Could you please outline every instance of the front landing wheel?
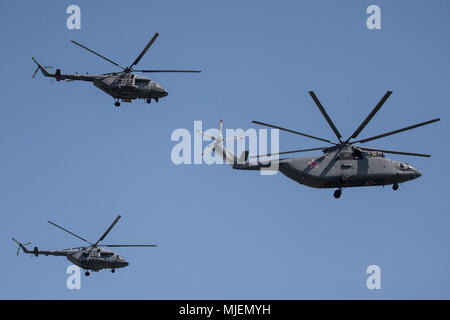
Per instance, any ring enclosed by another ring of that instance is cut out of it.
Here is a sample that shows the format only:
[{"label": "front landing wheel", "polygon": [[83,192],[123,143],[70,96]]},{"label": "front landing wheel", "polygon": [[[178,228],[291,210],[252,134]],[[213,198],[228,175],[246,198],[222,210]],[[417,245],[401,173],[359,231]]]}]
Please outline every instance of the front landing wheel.
[{"label": "front landing wheel", "polygon": [[335,190],[334,194],[333,194],[336,199],[340,198],[342,193],[342,190],[340,189],[336,190]]},{"label": "front landing wheel", "polygon": [[149,98],[145,101],[149,104],[151,103],[151,98]]},{"label": "front landing wheel", "polygon": [[396,182],[392,187],[392,188],[394,191],[398,190],[399,186]]},{"label": "front landing wheel", "polygon": [[119,101],[116,101],[115,104],[116,107],[119,107],[121,105]]},{"label": "front landing wheel", "polygon": [[89,276],[90,275],[89,271],[86,271],[85,274],[85,276]]}]

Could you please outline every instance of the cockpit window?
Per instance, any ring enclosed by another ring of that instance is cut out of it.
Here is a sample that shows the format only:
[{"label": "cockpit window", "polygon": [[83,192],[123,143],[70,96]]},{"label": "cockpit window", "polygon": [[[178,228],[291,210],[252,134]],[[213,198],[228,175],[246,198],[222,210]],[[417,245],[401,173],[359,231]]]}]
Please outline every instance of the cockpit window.
[{"label": "cockpit window", "polygon": [[412,170],[412,167],[407,163],[400,163],[399,165],[399,169],[403,171],[408,171]]}]

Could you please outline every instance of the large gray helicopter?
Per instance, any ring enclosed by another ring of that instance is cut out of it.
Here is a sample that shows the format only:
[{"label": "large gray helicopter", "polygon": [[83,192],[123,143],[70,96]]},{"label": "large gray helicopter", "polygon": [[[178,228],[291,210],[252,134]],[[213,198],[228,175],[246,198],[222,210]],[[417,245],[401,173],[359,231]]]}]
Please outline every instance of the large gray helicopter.
[{"label": "large gray helicopter", "polygon": [[[356,146],[355,143],[364,143],[429,124],[441,120],[438,118],[356,141],[349,141],[357,137],[389,97],[393,91],[388,91],[371,112],[349,138],[344,140],[313,91],[309,93],[339,141],[337,142],[262,122],[252,121],[253,123],[285,131],[324,142],[332,144],[332,147],[324,147],[289,151],[255,156],[251,158],[258,158],[257,162],[248,162],[248,151],[245,151],[239,158],[223,146],[222,127],[222,121],[220,124],[218,137],[214,137],[205,133],[201,133],[214,141],[206,148],[204,154],[213,151],[227,161],[234,169],[245,170],[256,170],[272,168],[278,166],[278,170],[291,179],[301,184],[316,188],[338,188],[334,193],[334,198],[339,198],[344,187],[379,186],[392,185],[394,190],[398,189],[400,183],[415,179],[421,176],[421,172],[407,163],[392,160],[385,157],[384,153],[425,157],[431,157],[427,154],[413,153]],[[263,161],[258,159],[268,157],[285,154],[311,151],[322,150],[323,154],[319,156],[281,159]]]},{"label": "large gray helicopter", "polygon": [[[21,248],[26,254],[33,254],[37,257],[39,254],[47,256],[64,256],[72,263],[86,270],[85,275],[90,276],[89,270],[96,272],[98,272],[104,269],[110,269],[113,274],[115,269],[127,267],[129,264],[122,256],[110,250],[99,247],[99,243],[104,239],[121,217],[119,214],[111,225],[99,239],[94,244],[81,237],[50,221],[48,223],[88,243],[90,245],[88,246],[66,249],[46,251],[40,250],[36,247],[32,250],[27,249],[26,245],[31,244],[31,242],[21,243],[14,238],[11,239],[19,245],[17,252],[18,256]],[[153,244],[149,245],[134,245],[126,244],[110,245],[102,245],[102,247],[157,247]]]},{"label": "large gray helicopter", "polygon": [[136,70],[133,68],[142,58],[159,35],[157,32],[155,34],[136,59],[130,66],[124,67],[77,42],[71,41],[74,44],[94,54],[120,68],[122,71],[97,75],[81,74],[62,74],[60,69],[56,69],[55,73],[50,73],[47,69],[52,67],[46,67],[42,65],[33,57],[31,58],[37,66],[32,78],[34,78],[39,69],[45,77],[51,77],[59,81],[63,80],[72,81],[76,80],[92,82],[95,86],[114,98],[116,107],[120,106],[119,99],[123,102],[131,102],[135,99],[146,99],[147,103],[151,103],[153,98],[157,103],[159,99],[167,96],[168,92],[158,83],[144,76],[136,74],[133,72],[148,73],[198,73],[202,71],[198,70]]}]

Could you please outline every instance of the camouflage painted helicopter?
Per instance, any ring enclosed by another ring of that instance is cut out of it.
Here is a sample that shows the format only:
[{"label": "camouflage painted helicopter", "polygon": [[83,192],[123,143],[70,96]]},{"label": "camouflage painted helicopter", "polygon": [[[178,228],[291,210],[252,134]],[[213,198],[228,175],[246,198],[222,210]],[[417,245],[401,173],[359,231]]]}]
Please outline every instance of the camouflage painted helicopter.
[{"label": "camouflage painted helicopter", "polygon": [[[287,177],[301,184],[316,188],[338,188],[334,193],[334,198],[340,198],[343,188],[350,187],[393,185],[393,190],[397,190],[400,183],[415,179],[421,176],[421,172],[407,163],[392,160],[385,157],[384,153],[425,157],[431,157],[425,154],[379,149],[358,146],[354,144],[368,142],[439,121],[438,118],[356,141],[349,141],[357,137],[386,101],[393,91],[388,91],[355,131],[347,140],[343,140],[341,135],[315,94],[311,90],[309,93],[339,141],[337,142],[262,122],[252,121],[253,123],[285,131],[331,144],[331,147],[324,147],[290,151],[254,156],[250,158],[258,158],[256,162],[248,162],[248,151],[243,152],[239,158],[223,146],[222,127],[221,121],[218,136],[212,136],[202,132],[204,136],[210,137],[214,141],[206,148],[204,154],[214,151],[235,169],[244,170],[258,170],[276,167]],[[291,158],[260,161],[259,158],[269,157],[285,154],[311,151],[322,150],[323,155],[310,157]]]},{"label": "camouflage painted helicopter", "polygon": [[[99,243],[105,238],[121,217],[119,214],[111,225],[99,239],[94,244],[81,237],[50,221],[48,223],[88,243],[90,245],[88,246],[66,249],[46,251],[40,250],[36,247],[32,250],[27,249],[26,245],[31,244],[31,242],[21,243],[14,238],[11,239],[19,245],[17,252],[18,256],[21,248],[26,254],[33,254],[37,257],[39,254],[47,256],[64,256],[72,263],[86,270],[85,275],[90,276],[89,270],[96,272],[98,272],[104,269],[110,269],[113,274],[117,268],[124,268],[130,264],[120,255],[110,250],[99,247]],[[144,245],[140,244],[138,245],[121,244],[117,245],[101,245],[104,247],[156,247],[156,245]]]},{"label": "camouflage painted helicopter", "polygon": [[64,80],[71,81],[78,80],[92,82],[98,88],[114,98],[116,107],[120,106],[119,99],[123,102],[131,102],[135,99],[145,99],[149,104],[153,98],[157,103],[159,99],[167,96],[168,92],[158,83],[144,76],[136,74],[133,72],[146,73],[198,73],[202,71],[198,70],[138,70],[132,69],[143,57],[159,35],[157,32],[155,34],[136,59],[130,66],[124,67],[77,42],[71,41],[74,44],[94,54],[120,68],[122,71],[97,75],[81,74],[62,74],[60,69],[56,69],[55,73],[50,73],[47,69],[52,67],[46,67],[42,65],[33,57],[31,58],[37,67],[33,75],[33,79],[39,70],[40,70],[44,76],[54,78],[58,81]]}]

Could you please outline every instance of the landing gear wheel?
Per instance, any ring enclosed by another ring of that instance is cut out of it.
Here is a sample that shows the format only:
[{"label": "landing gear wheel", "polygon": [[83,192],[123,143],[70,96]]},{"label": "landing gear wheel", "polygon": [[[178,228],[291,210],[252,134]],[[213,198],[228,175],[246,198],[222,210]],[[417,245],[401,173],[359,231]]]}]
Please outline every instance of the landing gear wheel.
[{"label": "landing gear wheel", "polygon": [[90,275],[89,271],[86,271],[85,274],[85,276],[89,276]]},{"label": "landing gear wheel", "polygon": [[119,107],[121,105],[119,101],[116,101],[115,104],[116,107]]},{"label": "landing gear wheel", "polygon": [[[145,101],[149,104],[151,103],[151,98],[149,98]],[[156,101],[157,101],[157,100],[156,99]]]},{"label": "landing gear wheel", "polygon": [[398,190],[399,186],[396,182],[392,187],[392,188],[394,191]]},{"label": "landing gear wheel", "polygon": [[157,103],[159,99],[157,98],[155,98],[155,100]]},{"label": "landing gear wheel", "polygon": [[115,269],[111,269],[111,273],[115,273]]},{"label": "landing gear wheel", "polygon": [[340,189],[336,190],[335,190],[334,194],[333,194],[336,199],[340,198],[341,194],[342,194],[342,190]]}]

